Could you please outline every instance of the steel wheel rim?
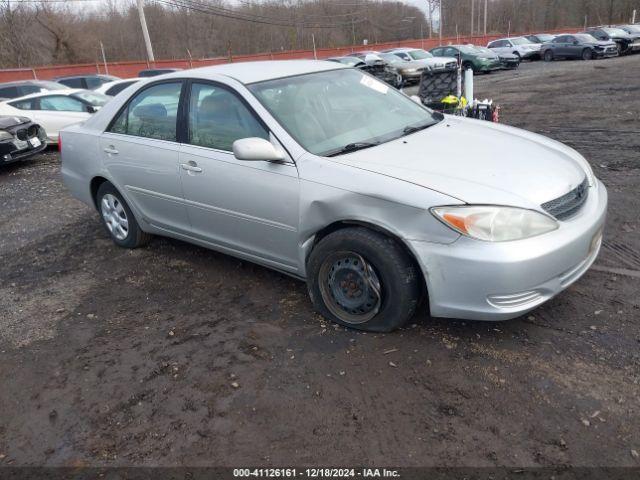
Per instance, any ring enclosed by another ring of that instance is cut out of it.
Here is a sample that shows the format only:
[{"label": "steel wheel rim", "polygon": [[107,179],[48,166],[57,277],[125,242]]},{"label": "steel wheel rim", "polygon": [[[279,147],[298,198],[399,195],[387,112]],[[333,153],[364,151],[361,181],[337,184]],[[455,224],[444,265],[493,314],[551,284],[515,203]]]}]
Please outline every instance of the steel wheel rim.
[{"label": "steel wheel rim", "polygon": [[379,311],[382,299],[381,290],[381,283],[377,274],[370,264],[361,256],[354,252],[345,251],[332,253],[322,263],[319,273],[319,288],[324,303],[332,314],[344,322],[355,325],[364,323],[372,319]]},{"label": "steel wheel rim", "polygon": [[105,194],[102,198],[100,205],[102,216],[106,226],[112,236],[119,240],[124,240],[127,238],[129,231],[128,218],[123,205],[117,197],[111,194]]}]

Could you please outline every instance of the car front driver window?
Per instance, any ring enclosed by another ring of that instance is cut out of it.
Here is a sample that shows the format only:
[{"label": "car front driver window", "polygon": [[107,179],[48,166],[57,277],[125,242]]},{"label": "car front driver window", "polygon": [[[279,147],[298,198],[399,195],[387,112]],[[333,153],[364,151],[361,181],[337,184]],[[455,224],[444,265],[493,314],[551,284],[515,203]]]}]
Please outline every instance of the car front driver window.
[{"label": "car front driver window", "polygon": [[215,85],[194,83],[191,92],[189,110],[189,133],[188,142],[194,145],[226,151],[231,151],[234,141],[242,138],[255,137],[269,139],[269,133],[239,98],[233,93],[226,89]]}]

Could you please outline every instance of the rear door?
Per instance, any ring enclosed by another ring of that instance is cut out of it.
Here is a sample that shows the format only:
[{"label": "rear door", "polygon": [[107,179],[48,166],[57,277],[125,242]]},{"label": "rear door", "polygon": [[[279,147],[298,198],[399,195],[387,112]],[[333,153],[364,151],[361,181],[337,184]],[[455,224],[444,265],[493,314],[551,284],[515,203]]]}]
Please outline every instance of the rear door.
[{"label": "rear door", "polygon": [[188,235],[191,229],[184,204],[178,161],[180,148],[177,138],[179,104],[184,84],[183,80],[167,80],[147,85],[135,94],[116,116],[107,130],[101,135],[100,144],[104,167],[120,192],[125,196],[132,207],[148,223],[159,229]]},{"label": "rear door", "polygon": [[293,162],[244,161],[236,159],[232,151],[233,142],[241,138],[258,137],[277,143],[267,127],[238,93],[226,85],[194,80],[189,89],[186,137],[180,153],[180,169],[187,208],[195,237],[235,253],[241,253],[263,261],[276,267],[292,271],[297,268],[299,182],[297,168]]}]

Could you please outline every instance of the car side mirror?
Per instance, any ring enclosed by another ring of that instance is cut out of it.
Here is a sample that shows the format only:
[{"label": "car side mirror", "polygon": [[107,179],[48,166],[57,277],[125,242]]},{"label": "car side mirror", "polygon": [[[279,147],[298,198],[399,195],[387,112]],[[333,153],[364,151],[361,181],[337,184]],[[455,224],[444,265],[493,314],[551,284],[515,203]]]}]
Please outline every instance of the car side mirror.
[{"label": "car side mirror", "polygon": [[94,106],[90,105],[86,105],[86,110],[87,112],[92,114],[97,112],[99,110]]},{"label": "car side mirror", "polygon": [[573,43],[575,45],[579,45],[579,42],[576,40],[574,40]]},{"label": "car side mirror", "polygon": [[264,139],[256,137],[250,137],[234,141],[232,147],[235,158],[246,161],[267,161],[271,162],[284,161],[285,159],[284,155],[276,149],[272,143]]}]

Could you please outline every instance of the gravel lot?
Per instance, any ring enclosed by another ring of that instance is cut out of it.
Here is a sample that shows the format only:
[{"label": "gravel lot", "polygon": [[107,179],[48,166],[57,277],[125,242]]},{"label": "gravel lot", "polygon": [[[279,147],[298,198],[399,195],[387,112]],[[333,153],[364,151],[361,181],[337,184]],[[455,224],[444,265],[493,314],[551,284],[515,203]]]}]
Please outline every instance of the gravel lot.
[{"label": "gravel lot", "polygon": [[59,156],[53,151],[0,171],[0,465],[255,465],[538,466],[579,465],[638,466],[640,462],[640,220],[640,103],[639,86],[640,55],[602,61],[523,64],[520,70],[477,77],[476,96],[494,98],[502,105],[502,122],[542,133],[571,145],[585,155],[609,190],[610,206],[603,250],[594,268],[565,292],[526,317],[500,324],[432,319],[422,310],[409,328],[387,335],[364,334],[335,327],[313,313],[304,284],[270,270],[178,241],[157,238],[146,248],[128,252],[113,245],[101,227],[96,212],[70,198],[61,183]]}]

